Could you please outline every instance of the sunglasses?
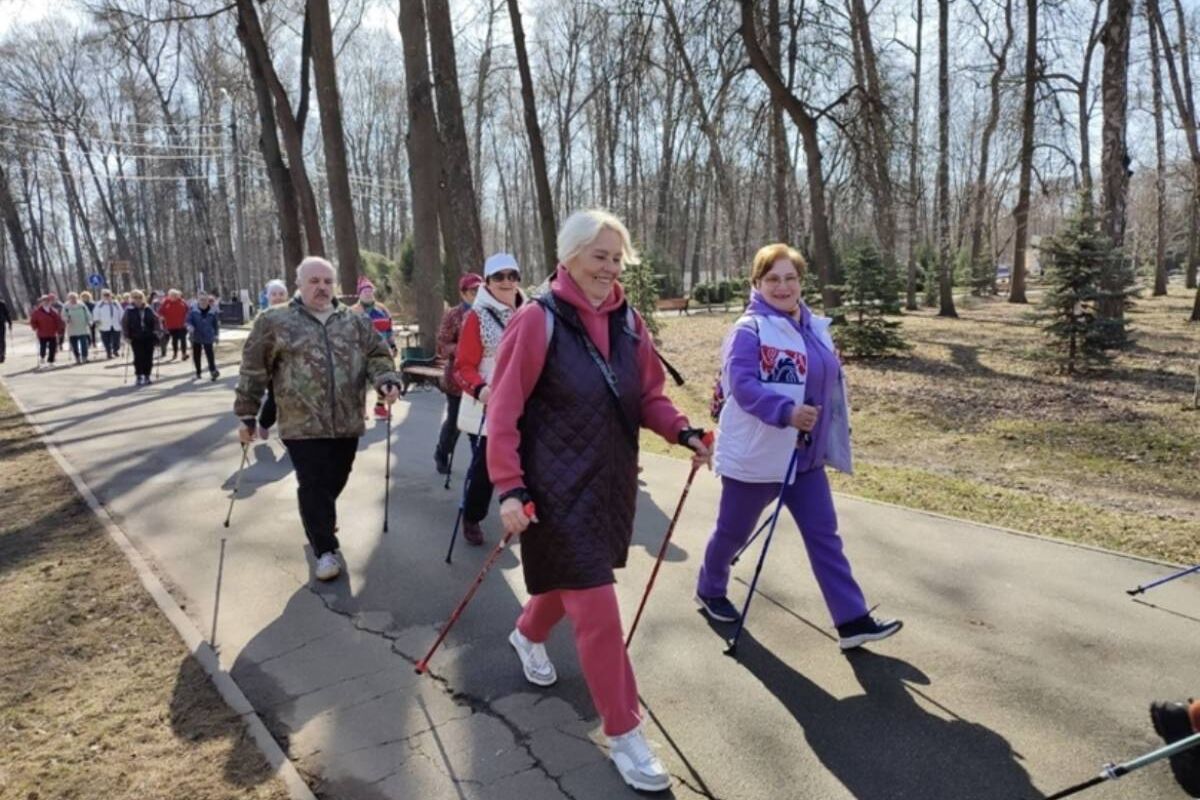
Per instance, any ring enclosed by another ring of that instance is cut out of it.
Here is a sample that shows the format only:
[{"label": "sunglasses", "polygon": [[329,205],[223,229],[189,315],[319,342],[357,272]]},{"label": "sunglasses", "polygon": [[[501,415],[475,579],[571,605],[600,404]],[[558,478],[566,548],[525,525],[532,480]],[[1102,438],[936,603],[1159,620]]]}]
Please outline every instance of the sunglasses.
[{"label": "sunglasses", "polygon": [[505,281],[512,282],[516,282],[520,280],[520,276],[519,272],[511,270],[507,270],[505,271],[497,272],[490,276],[490,279],[493,279],[498,282]]}]

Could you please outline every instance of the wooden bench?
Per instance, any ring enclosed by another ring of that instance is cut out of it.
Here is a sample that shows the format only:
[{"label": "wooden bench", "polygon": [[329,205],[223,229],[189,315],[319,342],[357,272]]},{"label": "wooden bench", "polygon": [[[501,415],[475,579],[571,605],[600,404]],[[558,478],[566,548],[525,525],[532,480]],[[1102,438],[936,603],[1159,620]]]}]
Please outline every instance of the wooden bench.
[{"label": "wooden bench", "polygon": [[401,377],[401,394],[406,394],[414,386],[441,389],[441,383],[444,373],[445,362],[436,358],[409,358],[402,361],[400,369]]},{"label": "wooden bench", "polygon": [[664,298],[656,300],[656,310],[663,311],[678,310],[682,316],[687,314],[690,301],[689,298]]}]

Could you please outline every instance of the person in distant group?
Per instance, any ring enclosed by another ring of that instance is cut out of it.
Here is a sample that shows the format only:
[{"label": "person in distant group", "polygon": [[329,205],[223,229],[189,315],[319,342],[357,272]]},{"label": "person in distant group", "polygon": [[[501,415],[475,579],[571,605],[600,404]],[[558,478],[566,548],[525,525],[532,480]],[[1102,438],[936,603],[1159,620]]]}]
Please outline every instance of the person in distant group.
[{"label": "person in distant group", "polygon": [[101,342],[104,346],[107,359],[119,355],[121,340],[121,326],[124,310],[120,304],[114,301],[112,293],[109,289],[102,289],[100,302],[96,304],[93,316],[95,325],[99,330]]},{"label": "person in distant group", "polygon": [[462,395],[461,389],[454,378],[456,353],[464,319],[473,304],[483,280],[477,273],[467,273],[460,278],[458,286],[461,302],[452,308],[445,311],[440,325],[436,343],[436,355],[445,361],[442,384],[446,399],[446,416],[441,429],[434,456],[436,471],[441,474],[448,474],[450,470],[450,456],[457,444],[459,432],[457,424]]},{"label": "person in distant group", "polygon": [[[61,317],[63,312],[64,304],[59,301],[55,292],[49,292],[48,295],[50,306],[55,313]],[[65,345],[65,334],[66,328],[64,323],[59,329],[59,332],[56,338],[58,350],[63,350]]]},{"label": "person in distant group", "polygon": [[[270,428],[275,425],[277,417],[277,408],[273,386],[273,382],[269,382],[258,416],[258,435],[261,440],[268,440],[270,433]],[[267,311],[282,306],[286,306],[291,298],[286,285],[282,280],[272,279],[266,284],[263,293],[267,303]]]},{"label": "person in distant group", "polygon": [[[176,289],[170,289],[158,310],[163,327],[169,336],[171,348],[171,359],[185,360],[188,356],[187,349],[187,336],[188,328],[187,319],[189,308],[180,291]],[[166,348],[165,339],[162,346],[162,354],[165,358]]]},{"label": "person in distant group", "polygon": [[62,313],[74,358],[76,364],[88,362],[88,347],[91,339],[92,319],[92,314],[86,305],[80,301],[80,296],[72,292],[67,295],[67,300]]},{"label": "person in distant group", "polygon": [[30,316],[30,324],[39,342],[39,356],[38,369],[54,364],[60,336],[65,329],[65,324],[62,317],[52,305],[52,295],[43,295]]},{"label": "person in distant group", "polygon": [[[367,277],[361,277],[357,284],[358,302],[349,308],[351,312],[365,315],[390,351],[394,360],[397,351],[395,343],[392,319],[389,309],[375,299],[375,287]],[[391,412],[377,393],[374,409],[375,419],[387,419]]]},{"label": "person in distant group", "polygon": [[211,307],[209,295],[201,291],[198,296],[195,306],[189,309],[186,319],[186,329],[191,338],[193,360],[197,379],[201,378],[201,349],[206,357],[211,379],[214,383],[219,377],[219,372],[216,366],[214,349],[219,336],[219,320],[216,311]]},{"label": "person in distant group", "polygon": [[92,316],[92,320],[90,328],[90,345],[93,349],[97,346],[96,337],[96,332],[97,328],[95,316],[95,310],[96,304],[91,293],[85,290],[79,294],[79,299],[82,304],[86,306],[89,312]]},{"label": "person in distant group", "polygon": [[158,317],[148,305],[144,294],[139,290],[135,290],[130,293],[132,304],[123,317],[123,333],[128,342],[133,354],[134,369],[137,385],[150,385],[154,359],[154,350],[160,331],[160,322]]},{"label": "person in distant group", "polygon": [[6,359],[6,340],[7,334],[12,332],[13,326],[13,321],[6,303],[0,298],[0,363],[4,363]]}]

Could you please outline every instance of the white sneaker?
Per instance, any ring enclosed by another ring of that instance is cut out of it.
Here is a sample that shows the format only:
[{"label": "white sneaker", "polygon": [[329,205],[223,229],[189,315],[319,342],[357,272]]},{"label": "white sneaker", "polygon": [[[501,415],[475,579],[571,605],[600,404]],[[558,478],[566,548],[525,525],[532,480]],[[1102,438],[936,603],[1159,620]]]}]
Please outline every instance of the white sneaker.
[{"label": "white sneaker", "polygon": [[525,676],[529,682],[535,685],[544,687],[553,685],[557,680],[556,670],[550,660],[543,644],[532,642],[522,635],[519,630],[514,628],[508,639],[521,661]]},{"label": "white sneaker", "polygon": [[617,737],[608,737],[610,757],[624,781],[635,789],[643,791],[663,791],[669,789],[671,785],[670,775],[651,749],[645,737],[643,730],[640,726],[628,733]]},{"label": "white sneaker", "polygon": [[319,558],[315,570],[315,575],[319,580],[326,581],[332,580],[338,577],[341,571],[341,567],[336,552],[331,552],[323,553]]}]

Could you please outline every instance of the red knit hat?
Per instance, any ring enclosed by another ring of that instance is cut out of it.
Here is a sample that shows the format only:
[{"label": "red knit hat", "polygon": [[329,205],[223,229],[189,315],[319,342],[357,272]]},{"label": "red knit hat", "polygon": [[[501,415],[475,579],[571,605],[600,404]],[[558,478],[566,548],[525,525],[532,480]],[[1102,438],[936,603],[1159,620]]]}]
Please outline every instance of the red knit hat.
[{"label": "red knit hat", "polygon": [[458,287],[460,293],[474,289],[481,285],[483,281],[482,277],[475,273],[466,273],[459,278]]}]

